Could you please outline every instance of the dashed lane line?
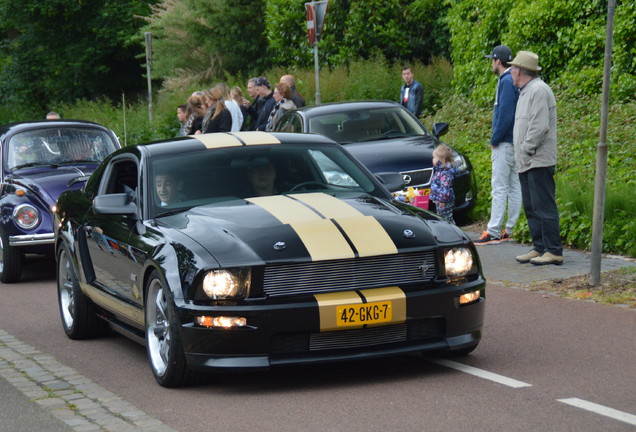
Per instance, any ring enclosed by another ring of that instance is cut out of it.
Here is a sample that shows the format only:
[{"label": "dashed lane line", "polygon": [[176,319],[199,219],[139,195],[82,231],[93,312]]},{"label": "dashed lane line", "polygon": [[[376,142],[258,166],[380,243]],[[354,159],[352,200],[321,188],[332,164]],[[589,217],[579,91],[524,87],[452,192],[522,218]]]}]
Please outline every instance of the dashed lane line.
[{"label": "dashed lane line", "polygon": [[[428,360],[433,363],[460,371],[501,384],[514,388],[529,387],[533,385],[527,383],[490,372],[460,363],[445,359],[437,359],[429,358]],[[556,401],[610,418],[636,426],[636,415],[617,410],[609,407],[577,398],[563,398]]]},{"label": "dashed lane line", "polygon": [[557,399],[557,401],[582,409],[630,424],[636,426],[636,415],[631,414],[624,412],[598,404],[577,398],[565,398],[563,399]]},{"label": "dashed lane line", "polygon": [[450,368],[476,376],[485,379],[513,388],[518,388],[531,387],[531,384],[510,378],[494,373],[446,359],[429,359],[431,362]]}]

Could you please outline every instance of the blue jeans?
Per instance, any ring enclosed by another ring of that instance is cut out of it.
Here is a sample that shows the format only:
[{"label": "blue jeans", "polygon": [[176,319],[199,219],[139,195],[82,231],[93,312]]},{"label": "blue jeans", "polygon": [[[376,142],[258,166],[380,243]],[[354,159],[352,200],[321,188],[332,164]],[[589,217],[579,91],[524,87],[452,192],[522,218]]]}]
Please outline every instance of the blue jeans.
[{"label": "blue jeans", "polygon": [[[491,214],[487,227],[487,232],[491,235],[498,238],[501,237],[501,228],[505,221],[505,228],[508,235],[512,235],[514,226],[516,223],[520,213],[522,204],[521,191],[515,160],[514,147],[512,143],[506,142],[501,142],[496,148],[492,148],[491,160],[492,164],[492,170],[491,185],[492,189]],[[507,206],[507,220],[505,220],[506,212]]]},{"label": "blue jeans", "polygon": [[554,178],[555,166],[531,169],[518,175],[521,186],[523,205],[535,251],[542,253],[547,251],[555,255],[562,256],[563,252],[560,236],[559,214],[555,199],[555,185]]}]

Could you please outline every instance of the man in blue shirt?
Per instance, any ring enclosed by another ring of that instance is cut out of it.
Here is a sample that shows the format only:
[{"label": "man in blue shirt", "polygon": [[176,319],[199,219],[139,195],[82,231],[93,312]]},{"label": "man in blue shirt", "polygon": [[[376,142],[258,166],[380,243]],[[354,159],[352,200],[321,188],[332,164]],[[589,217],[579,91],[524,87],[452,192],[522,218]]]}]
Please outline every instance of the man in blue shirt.
[{"label": "man in blue shirt", "polygon": [[[499,76],[495,99],[491,140],[490,139],[492,170],[491,184],[492,190],[491,213],[487,228],[479,239],[473,242],[477,245],[497,244],[504,240],[510,240],[514,226],[519,216],[522,204],[520,183],[515,160],[515,154],[513,142],[513,134],[515,114],[519,91],[513,84],[509,62],[512,62],[512,53],[509,47],[501,45],[494,48],[491,54],[484,56],[491,59],[492,72]],[[507,219],[505,218],[507,207]]]},{"label": "man in blue shirt", "polygon": [[401,88],[400,95],[400,103],[412,113],[419,118],[422,113],[423,99],[423,88],[422,84],[415,80],[411,66],[405,66],[402,70],[402,78],[404,82]]}]

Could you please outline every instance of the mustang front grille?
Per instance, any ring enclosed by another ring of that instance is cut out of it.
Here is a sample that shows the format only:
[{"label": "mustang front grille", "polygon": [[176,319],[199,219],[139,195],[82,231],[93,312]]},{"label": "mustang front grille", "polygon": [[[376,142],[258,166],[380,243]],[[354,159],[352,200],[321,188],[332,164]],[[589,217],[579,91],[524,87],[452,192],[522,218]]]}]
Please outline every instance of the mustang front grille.
[{"label": "mustang front grille", "polygon": [[430,168],[421,170],[400,172],[401,175],[406,176],[408,175],[412,180],[405,186],[418,187],[430,186],[431,179],[433,172],[433,168]]},{"label": "mustang front grille", "polygon": [[289,334],[280,334],[273,337],[271,345],[271,352],[276,355],[302,355],[313,352],[349,349],[353,350],[381,346],[397,346],[404,343],[422,343],[427,341],[442,340],[446,332],[444,318],[431,318],[433,319],[420,320],[407,323],[386,326],[328,332]]},{"label": "mustang front grille", "polygon": [[373,288],[430,282],[435,279],[436,271],[435,251],[418,253],[390,255],[344,260],[323,261],[300,264],[290,264],[270,266],[265,269],[264,278],[264,291],[267,296],[276,297],[299,295],[309,295],[319,293]]},{"label": "mustang front grille", "polygon": [[390,326],[366,329],[352,330],[323,333],[315,333],[310,335],[309,346],[309,351],[317,351],[333,349],[360,348],[370,346],[407,341],[407,324]]}]

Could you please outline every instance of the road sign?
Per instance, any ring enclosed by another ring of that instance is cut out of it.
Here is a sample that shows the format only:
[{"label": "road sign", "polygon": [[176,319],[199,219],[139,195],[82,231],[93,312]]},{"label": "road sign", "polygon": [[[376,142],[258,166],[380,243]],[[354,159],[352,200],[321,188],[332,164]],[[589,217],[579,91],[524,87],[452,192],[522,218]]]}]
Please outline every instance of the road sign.
[{"label": "road sign", "polygon": [[306,19],[307,23],[308,39],[311,44],[317,43],[321,35],[328,4],[328,0],[321,1],[305,3],[306,11]]}]

